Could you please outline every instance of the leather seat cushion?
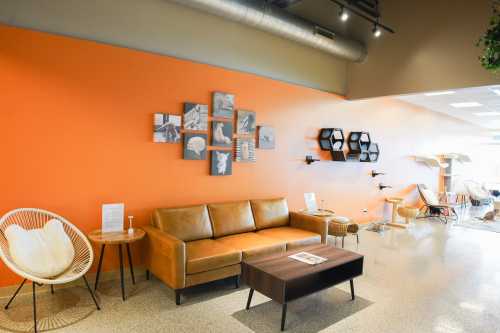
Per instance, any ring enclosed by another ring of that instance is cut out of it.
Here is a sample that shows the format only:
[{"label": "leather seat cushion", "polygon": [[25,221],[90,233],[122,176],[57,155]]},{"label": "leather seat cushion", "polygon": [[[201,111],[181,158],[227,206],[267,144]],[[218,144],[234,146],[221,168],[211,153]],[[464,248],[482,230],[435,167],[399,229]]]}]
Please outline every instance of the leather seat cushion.
[{"label": "leather seat cushion", "polygon": [[212,229],[206,205],[198,205],[196,206],[174,208],[163,208],[155,209],[152,217],[154,226],[165,232],[170,234],[179,239],[185,242],[195,240],[207,238],[211,238],[213,235]]},{"label": "leather seat cushion", "polygon": [[288,207],[286,198],[278,198],[276,199],[252,200],[251,205],[255,220],[256,229],[258,230],[266,228],[277,227],[289,225],[290,220]]},{"label": "leather seat cushion", "polygon": [[217,239],[215,241],[224,245],[241,251],[243,260],[262,255],[284,252],[286,249],[286,242],[273,238],[266,237],[253,232],[246,233],[228,236]]},{"label": "leather seat cushion", "polygon": [[208,205],[209,211],[215,238],[235,234],[247,232],[255,230],[255,225],[249,201],[240,201],[236,202],[213,204]]},{"label": "leather seat cushion", "polygon": [[302,246],[317,244],[321,244],[321,235],[316,233],[297,228],[289,227],[280,227],[276,228],[273,228],[261,230],[256,233],[269,238],[273,238],[287,243],[287,250],[288,250]]},{"label": "leather seat cushion", "polygon": [[205,239],[203,240],[199,240],[188,242],[186,244],[186,253],[187,261],[186,270],[187,274],[193,274],[216,269],[240,263],[242,259],[241,251],[228,247],[211,239]]}]

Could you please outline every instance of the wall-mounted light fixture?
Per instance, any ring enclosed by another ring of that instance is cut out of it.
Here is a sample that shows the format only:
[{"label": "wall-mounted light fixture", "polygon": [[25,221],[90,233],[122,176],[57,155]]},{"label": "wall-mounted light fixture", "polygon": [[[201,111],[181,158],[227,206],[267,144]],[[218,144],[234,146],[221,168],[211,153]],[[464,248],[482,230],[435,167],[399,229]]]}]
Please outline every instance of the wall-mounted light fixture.
[{"label": "wall-mounted light fixture", "polygon": [[306,155],[306,159],[305,160],[308,165],[309,165],[315,162],[320,161],[319,159],[315,159],[310,155]]},{"label": "wall-mounted light fixture", "polygon": [[384,183],[379,183],[379,190],[384,190],[386,188],[392,188],[392,186],[383,184]]},{"label": "wall-mounted light fixture", "polygon": [[376,170],[372,170],[371,173],[371,175],[373,178],[378,176],[381,175],[385,175],[385,173],[381,172],[377,172]]}]

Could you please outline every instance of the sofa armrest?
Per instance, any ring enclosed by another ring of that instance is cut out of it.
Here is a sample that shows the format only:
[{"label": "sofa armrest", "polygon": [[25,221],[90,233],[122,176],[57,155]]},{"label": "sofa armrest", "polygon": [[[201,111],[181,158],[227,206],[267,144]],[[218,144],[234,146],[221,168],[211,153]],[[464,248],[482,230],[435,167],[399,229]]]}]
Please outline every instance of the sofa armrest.
[{"label": "sofa armrest", "polygon": [[290,225],[293,227],[303,229],[309,231],[314,232],[321,235],[321,243],[325,245],[327,241],[328,229],[328,219],[296,212],[290,212]]},{"label": "sofa armrest", "polygon": [[180,289],[185,287],[185,278],[186,254],[185,243],[171,235],[151,226],[144,226],[143,229],[147,232],[146,243],[146,259],[145,257],[146,266],[153,274],[173,289]]}]

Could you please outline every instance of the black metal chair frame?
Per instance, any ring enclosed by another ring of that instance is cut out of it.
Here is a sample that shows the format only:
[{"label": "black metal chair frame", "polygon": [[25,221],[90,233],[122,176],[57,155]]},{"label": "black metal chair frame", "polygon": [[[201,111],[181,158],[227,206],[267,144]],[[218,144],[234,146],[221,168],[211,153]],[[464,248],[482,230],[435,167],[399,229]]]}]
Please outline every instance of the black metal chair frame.
[{"label": "black metal chair frame", "polygon": [[418,184],[417,187],[421,198],[424,204],[420,209],[423,215],[422,215],[417,218],[438,218],[441,222],[448,223],[448,219],[456,220],[458,219],[458,215],[455,210],[453,206],[446,204],[429,204],[426,200],[425,196],[423,195],[422,190],[428,188],[423,184]]},{"label": "black metal chair frame", "polygon": [[[36,282],[32,282],[33,315],[34,325],[34,331],[38,333],[37,322],[36,299],[36,286],[40,287],[44,285]],[[7,310],[24,285],[29,279],[24,279],[16,290],[13,295],[3,309]],[[100,310],[100,307],[96,299],[94,294],[91,289],[84,274],[82,277],[85,283],[86,287],[90,294],[96,306],[97,310]],[[51,289],[51,294],[54,294],[54,285],[50,285]]]}]

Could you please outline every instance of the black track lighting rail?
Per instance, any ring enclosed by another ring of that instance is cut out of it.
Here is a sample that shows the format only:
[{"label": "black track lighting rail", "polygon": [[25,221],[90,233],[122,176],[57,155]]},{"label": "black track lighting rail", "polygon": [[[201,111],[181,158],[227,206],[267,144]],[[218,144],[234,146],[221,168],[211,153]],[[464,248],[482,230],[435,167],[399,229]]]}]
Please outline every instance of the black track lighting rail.
[{"label": "black track lighting rail", "polygon": [[395,33],[395,31],[391,28],[379,22],[378,18],[375,19],[364,14],[358,10],[347,4],[337,0],[329,0],[336,4],[342,9],[343,8],[349,10],[349,12],[358,16],[372,23],[376,27],[382,28],[383,29],[391,33]]}]

